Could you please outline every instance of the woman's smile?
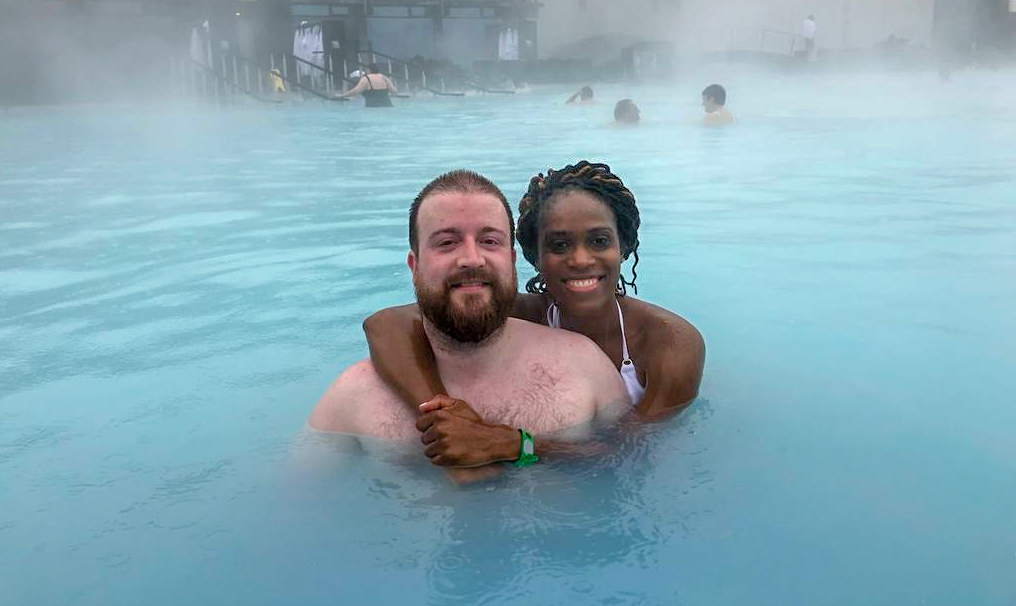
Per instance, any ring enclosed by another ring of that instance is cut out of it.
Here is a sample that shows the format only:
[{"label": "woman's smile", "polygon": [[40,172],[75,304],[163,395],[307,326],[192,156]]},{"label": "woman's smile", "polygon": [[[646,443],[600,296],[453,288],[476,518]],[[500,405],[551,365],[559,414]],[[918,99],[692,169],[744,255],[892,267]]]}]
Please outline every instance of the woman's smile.
[{"label": "woman's smile", "polygon": [[598,288],[604,277],[599,277],[571,278],[562,280],[566,287],[570,290],[576,292],[586,292],[594,290]]}]

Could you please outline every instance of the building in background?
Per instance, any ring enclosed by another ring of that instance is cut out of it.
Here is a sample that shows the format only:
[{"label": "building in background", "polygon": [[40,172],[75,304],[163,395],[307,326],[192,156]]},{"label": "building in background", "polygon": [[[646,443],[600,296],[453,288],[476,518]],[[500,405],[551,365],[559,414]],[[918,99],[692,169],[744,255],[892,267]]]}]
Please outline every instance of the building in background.
[{"label": "building in background", "polygon": [[511,30],[519,61],[537,58],[536,16],[540,4],[534,0],[328,0],[323,2],[280,0],[3,0],[0,4],[0,78],[0,103],[57,102],[68,99],[81,100],[151,98],[163,94],[170,56],[196,57],[195,44],[206,46],[206,59],[217,63],[226,55],[246,58],[261,65],[271,56],[294,51],[294,38],[303,21],[320,28],[322,53],[337,67],[344,59],[349,67],[357,63],[359,50],[372,50],[401,58],[420,57],[453,61],[468,66],[475,60],[496,59],[504,32]]},{"label": "building in background", "polygon": [[614,64],[617,74],[669,69],[671,62],[697,59],[704,53],[737,51],[792,54],[803,49],[802,19],[814,13],[817,25],[816,45],[820,53],[846,52],[901,44],[943,52],[971,53],[1016,50],[1016,0],[655,0],[0,0],[0,103],[57,102],[69,100],[155,98],[164,95],[170,56],[200,57],[197,47],[204,46],[206,62],[236,56],[261,65],[280,53],[292,53],[301,22],[318,28],[321,43],[310,53],[323,55],[323,65],[354,67],[363,58],[358,51],[373,51],[401,59],[438,60],[490,71],[493,64],[526,76],[557,60],[575,60],[591,65]]},{"label": "building in background", "polygon": [[962,56],[984,52],[995,53],[1016,52],[1016,0],[935,0],[934,36],[936,47],[943,52],[951,52]]}]

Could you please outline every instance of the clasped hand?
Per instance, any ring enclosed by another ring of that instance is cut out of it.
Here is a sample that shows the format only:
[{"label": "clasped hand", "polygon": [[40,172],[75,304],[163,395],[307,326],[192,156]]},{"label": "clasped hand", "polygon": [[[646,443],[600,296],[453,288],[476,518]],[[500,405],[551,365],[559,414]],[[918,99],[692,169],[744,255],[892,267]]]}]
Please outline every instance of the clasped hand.
[{"label": "clasped hand", "polygon": [[487,424],[465,401],[444,395],[438,395],[419,406],[422,413],[415,424],[421,433],[421,441],[424,445],[424,453],[434,465],[449,467],[477,467],[500,461],[517,459],[518,443],[518,431],[507,426]]}]

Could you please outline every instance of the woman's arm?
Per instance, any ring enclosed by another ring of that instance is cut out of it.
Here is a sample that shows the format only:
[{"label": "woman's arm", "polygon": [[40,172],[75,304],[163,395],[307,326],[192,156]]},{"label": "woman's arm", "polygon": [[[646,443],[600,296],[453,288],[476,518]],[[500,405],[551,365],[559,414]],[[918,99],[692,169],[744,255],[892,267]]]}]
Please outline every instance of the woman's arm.
[{"label": "woman's arm", "polygon": [[418,406],[438,394],[445,394],[446,390],[438,373],[432,349],[423,327],[417,304],[382,309],[366,319],[363,324],[373,365],[380,376],[389,387],[418,414]]},{"label": "woman's arm", "polygon": [[[424,330],[418,307],[415,303],[381,310],[367,318],[363,324],[371,359],[377,372],[388,386],[417,413],[419,404],[432,399],[435,395],[447,393],[438,373],[431,346]],[[545,307],[539,295],[519,294],[512,311],[513,317],[529,320],[538,319],[540,309]]]},{"label": "woman's arm", "polygon": [[652,420],[669,417],[687,407],[697,396],[704,366],[705,348],[703,338],[696,328],[677,316],[666,320],[660,328],[655,327],[643,351],[654,352],[647,360],[647,390],[636,410],[641,417]]},{"label": "woman's arm", "polygon": [[367,80],[366,76],[362,76],[356,85],[351,89],[345,93],[338,95],[340,97],[347,97],[355,95],[360,93],[367,88],[366,80]]}]

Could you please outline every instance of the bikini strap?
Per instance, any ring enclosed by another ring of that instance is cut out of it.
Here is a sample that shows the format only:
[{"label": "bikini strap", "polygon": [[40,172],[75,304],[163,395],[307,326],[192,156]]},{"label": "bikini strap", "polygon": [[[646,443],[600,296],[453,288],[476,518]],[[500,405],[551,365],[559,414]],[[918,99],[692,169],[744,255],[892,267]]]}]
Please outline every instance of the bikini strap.
[{"label": "bikini strap", "polygon": [[[624,317],[619,303],[615,298],[615,303],[617,307],[621,334],[622,338],[622,356],[623,360],[622,364],[631,364],[630,356],[628,351],[624,325]],[[548,326],[554,328],[560,328],[560,312],[555,303],[551,303],[547,310],[546,318]]]},{"label": "bikini strap", "polygon": [[619,301],[615,300],[615,304],[616,302],[619,318],[620,328],[622,339],[622,352],[623,360],[622,364],[631,364],[631,362],[627,346],[624,325],[624,318]]},{"label": "bikini strap", "polygon": [[547,310],[547,326],[554,328],[560,328],[560,313],[555,303],[551,303]]}]

